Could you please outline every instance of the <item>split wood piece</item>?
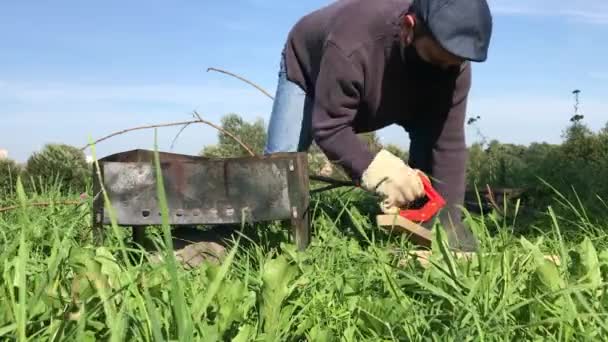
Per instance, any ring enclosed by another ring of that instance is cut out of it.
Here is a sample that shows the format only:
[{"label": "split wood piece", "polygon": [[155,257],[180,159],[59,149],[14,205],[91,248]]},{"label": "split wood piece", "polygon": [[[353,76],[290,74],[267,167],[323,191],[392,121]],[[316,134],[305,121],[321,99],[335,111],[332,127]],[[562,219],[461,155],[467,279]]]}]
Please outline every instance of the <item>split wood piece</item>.
[{"label": "split wood piece", "polygon": [[426,247],[431,247],[432,235],[431,231],[399,215],[377,215],[377,225],[385,229],[395,231],[399,233],[408,234],[408,238],[417,244]]},{"label": "split wood piece", "polygon": [[[418,245],[429,248],[432,242],[432,232],[425,228],[399,215],[377,215],[377,224],[382,228],[400,233],[407,234],[409,239]],[[427,267],[430,266],[431,251],[426,250],[424,251],[414,251],[409,253],[409,257],[399,263],[401,267],[409,261],[417,258],[423,267]],[[469,260],[477,253],[471,252],[450,252],[457,259],[467,258]],[[553,255],[544,255],[545,259],[551,261],[557,265],[561,264],[559,256]]]},{"label": "split wood piece", "polygon": [[[428,251],[413,251],[409,252],[409,256],[403,260],[399,261],[399,266],[404,266],[412,260],[418,260],[422,266],[426,268],[430,266],[430,260],[432,255],[432,251]],[[477,253],[471,252],[451,252],[451,255],[456,259],[466,259],[470,261]],[[544,259],[554,263],[556,266],[560,266],[560,257],[556,255],[545,255]]]}]

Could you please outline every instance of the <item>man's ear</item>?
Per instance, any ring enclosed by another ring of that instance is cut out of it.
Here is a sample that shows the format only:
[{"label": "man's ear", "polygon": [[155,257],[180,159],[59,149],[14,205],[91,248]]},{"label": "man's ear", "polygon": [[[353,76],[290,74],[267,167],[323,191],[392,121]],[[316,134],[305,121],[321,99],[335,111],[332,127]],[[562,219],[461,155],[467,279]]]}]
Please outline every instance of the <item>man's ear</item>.
[{"label": "man's ear", "polygon": [[403,16],[403,29],[401,34],[403,42],[405,45],[409,45],[413,42],[414,38],[414,34],[416,22],[416,18],[414,14],[409,13]]}]

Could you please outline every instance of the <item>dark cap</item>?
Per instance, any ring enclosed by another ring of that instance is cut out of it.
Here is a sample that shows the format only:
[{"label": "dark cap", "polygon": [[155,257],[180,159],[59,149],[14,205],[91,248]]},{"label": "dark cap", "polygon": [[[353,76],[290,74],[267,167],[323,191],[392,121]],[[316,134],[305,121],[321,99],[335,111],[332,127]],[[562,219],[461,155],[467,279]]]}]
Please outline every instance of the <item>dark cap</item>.
[{"label": "dark cap", "polygon": [[486,61],[492,33],[492,17],[486,0],[414,0],[412,6],[413,11],[426,25],[437,41],[447,50],[453,54],[470,61],[481,62]]}]

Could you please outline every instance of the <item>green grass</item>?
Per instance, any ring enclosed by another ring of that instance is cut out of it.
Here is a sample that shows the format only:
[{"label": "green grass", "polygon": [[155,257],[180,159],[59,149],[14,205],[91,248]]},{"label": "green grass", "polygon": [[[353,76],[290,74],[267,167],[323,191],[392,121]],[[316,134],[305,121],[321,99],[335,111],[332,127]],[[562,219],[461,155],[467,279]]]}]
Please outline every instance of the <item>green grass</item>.
[{"label": "green grass", "polygon": [[[608,249],[605,226],[593,221],[574,205],[570,208],[575,214],[564,218],[549,207],[541,235],[516,236],[517,226],[496,216],[466,217],[482,244],[479,257],[466,261],[455,258],[445,247],[441,233],[434,237],[432,266],[424,267],[416,261],[403,262],[411,246],[404,237],[387,234],[373,224],[373,209],[360,192],[335,191],[313,198],[314,234],[311,247],[302,253],[296,251],[285,226],[278,223],[244,225],[224,263],[220,265],[206,264],[194,269],[183,269],[173,256],[168,221],[151,231],[154,241],[164,248],[165,264],[148,263],[149,255],[129,243],[130,231],[115,224],[107,227],[108,235],[103,246],[93,244],[89,202],[79,206],[26,207],[28,201],[60,199],[57,192],[50,190],[41,197],[27,194],[18,186],[17,197],[9,201],[24,206],[19,210],[0,214],[0,340],[75,341],[99,340],[250,341],[514,341],[606,340],[608,336],[606,282],[608,278]],[[550,252],[559,255],[563,262],[556,266],[542,257]],[[163,199],[164,190],[159,186],[159,199]]]}]

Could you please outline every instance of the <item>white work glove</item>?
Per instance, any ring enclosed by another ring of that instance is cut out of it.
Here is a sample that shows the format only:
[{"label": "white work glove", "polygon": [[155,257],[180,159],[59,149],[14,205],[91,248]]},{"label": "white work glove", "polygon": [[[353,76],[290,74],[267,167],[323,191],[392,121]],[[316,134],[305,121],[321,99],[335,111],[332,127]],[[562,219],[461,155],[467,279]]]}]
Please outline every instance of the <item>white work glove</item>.
[{"label": "white work glove", "polygon": [[381,150],[375,157],[370,165],[363,173],[361,185],[363,189],[380,195],[383,199],[380,205],[384,213],[389,214],[396,214],[408,204],[425,195],[423,185],[418,171],[411,168],[402,160],[386,150]]}]

